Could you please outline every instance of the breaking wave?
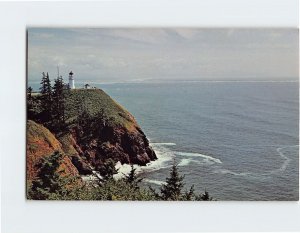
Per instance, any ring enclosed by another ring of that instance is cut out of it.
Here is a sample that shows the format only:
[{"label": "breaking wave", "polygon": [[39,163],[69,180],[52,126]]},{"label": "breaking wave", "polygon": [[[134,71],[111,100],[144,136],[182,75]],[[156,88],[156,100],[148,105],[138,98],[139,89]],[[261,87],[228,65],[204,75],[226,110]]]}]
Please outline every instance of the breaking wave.
[{"label": "breaking wave", "polygon": [[207,161],[211,161],[215,163],[222,164],[222,161],[219,159],[215,158],[211,156],[206,155],[198,153],[181,152],[180,152],[175,152],[176,155],[191,157],[200,157]]},{"label": "breaking wave", "polygon": [[[150,143],[150,144],[154,150],[157,156],[157,160],[153,161],[152,161],[145,166],[134,165],[132,166],[136,169],[136,173],[138,174],[146,172],[156,171],[162,169],[171,167],[172,162],[175,156],[175,155],[171,150],[166,147],[166,145],[170,146],[177,145],[174,143]],[[127,164],[123,164],[123,166],[119,161],[115,166],[117,170],[118,168],[118,174],[114,175],[114,178],[119,179],[123,177],[124,175],[129,173],[131,169],[131,165]]]},{"label": "breaking wave", "polygon": [[[178,166],[182,167],[187,166],[193,163],[195,164],[216,165],[213,169],[215,173],[223,174],[227,174],[235,176],[246,177],[260,178],[262,176],[269,176],[276,173],[285,171],[290,163],[291,159],[284,154],[282,150],[289,147],[295,147],[300,145],[289,146],[277,148],[276,150],[280,157],[284,160],[280,167],[281,168],[276,169],[260,174],[253,173],[249,172],[236,172],[222,167],[222,161],[219,159],[205,154],[188,152],[173,151],[168,147],[173,146],[177,144],[170,142],[163,143],[150,143],[151,147],[153,148],[156,153],[158,159],[149,163],[145,166],[133,165],[136,170],[137,174],[147,173],[150,172],[171,167],[175,158],[178,162]],[[119,162],[115,165],[118,170],[118,174],[114,175],[114,178],[118,179],[129,173],[131,169],[131,165],[127,164],[122,164]],[[145,178],[144,182],[160,185],[164,182],[162,181],[149,179]]]},{"label": "breaking wave", "polygon": [[[177,145],[171,142],[164,142],[162,143],[149,143],[156,153],[158,159],[149,163],[145,166],[133,165],[136,170],[137,175],[138,174],[146,173],[150,172],[171,167],[175,158],[178,160],[178,166],[187,166],[192,163],[209,165],[217,163],[218,164],[222,164],[222,160],[210,156],[198,153],[184,152],[173,151],[168,147]],[[114,179],[121,179],[124,175],[129,173],[131,169],[131,165],[127,164],[121,164],[119,161],[116,165],[116,169],[118,169],[118,174],[114,175]],[[145,179],[144,182],[150,182],[154,183],[154,181]],[[195,157],[196,159],[187,158],[183,157]],[[201,160],[197,159],[196,158],[201,158]]]},{"label": "breaking wave", "polygon": [[200,161],[188,158],[183,158],[183,160],[182,158],[178,164],[178,166],[187,166],[191,164],[191,163],[200,164],[201,162]]}]

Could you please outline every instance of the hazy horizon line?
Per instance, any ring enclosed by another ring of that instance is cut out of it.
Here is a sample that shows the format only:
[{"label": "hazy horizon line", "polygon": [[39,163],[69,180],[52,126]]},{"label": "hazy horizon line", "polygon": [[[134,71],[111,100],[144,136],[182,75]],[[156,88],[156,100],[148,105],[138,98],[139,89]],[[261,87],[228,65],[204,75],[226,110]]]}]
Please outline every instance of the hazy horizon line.
[{"label": "hazy horizon line", "polygon": [[[87,83],[92,84],[129,84],[148,83],[146,84],[155,83],[177,83],[175,82],[182,83],[188,83],[209,82],[220,82],[222,83],[227,82],[252,83],[272,83],[276,82],[280,83],[289,82],[295,82],[295,83],[299,82],[299,78],[294,78],[296,79],[280,80],[177,80],[179,79],[171,80],[161,80],[157,79],[145,80],[139,80],[119,81],[110,81],[112,82],[106,81],[102,81],[104,82],[98,81],[91,81],[75,80],[75,85],[78,84],[83,84]],[[39,81],[28,81],[27,84],[38,84],[41,82]],[[49,80],[52,81],[54,80]]]}]

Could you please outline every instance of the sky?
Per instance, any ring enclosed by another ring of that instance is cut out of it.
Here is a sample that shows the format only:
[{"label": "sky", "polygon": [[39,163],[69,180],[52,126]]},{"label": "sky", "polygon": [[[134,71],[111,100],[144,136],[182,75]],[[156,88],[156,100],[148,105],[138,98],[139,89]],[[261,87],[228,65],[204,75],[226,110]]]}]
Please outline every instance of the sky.
[{"label": "sky", "polygon": [[122,82],[142,82],[178,80],[217,80],[258,81],[298,80],[298,29],[239,29],[169,28],[28,28],[28,77],[29,83],[40,82],[42,72],[49,72],[51,80],[57,77],[57,65],[63,78],[67,81],[68,73],[72,70],[76,81],[90,83],[97,82],[101,83]]}]

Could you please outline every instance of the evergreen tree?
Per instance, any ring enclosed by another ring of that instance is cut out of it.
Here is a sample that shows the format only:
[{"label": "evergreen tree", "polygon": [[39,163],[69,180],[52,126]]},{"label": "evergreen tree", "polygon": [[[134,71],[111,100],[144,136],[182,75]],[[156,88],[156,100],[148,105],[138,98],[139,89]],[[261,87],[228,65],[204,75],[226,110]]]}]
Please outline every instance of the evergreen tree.
[{"label": "evergreen tree", "polygon": [[27,89],[27,99],[30,101],[32,98],[32,88],[30,85]]},{"label": "evergreen tree", "polygon": [[65,127],[65,100],[64,85],[62,77],[61,76],[56,79],[55,78],[53,89],[53,109],[52,113],[53,117],[53,125],[55,130],[60,130]]},{"label": "evergreen tree", "polygon": [[110,159],[106,159],[104,163],[99,166],[98,166],[97,170],[100,174],[102,177],[104,181],[112,180],[114,175],[118,173],[118,169],[115,168],[115,163],[113,159],[109,158]]},{"label": "evergreen tree", "polygon": [[184,184],[183,182],[184,176],[181,176],[178,171],[177,164],[174,163],[171,169],[170,173],[170,177],[167,177],[166,180],[166,184],[163,184],[160,189],[162,196],[161,196],[163,200],[180,200],[182,195],[181,193],[183,186],[184,188]]},{"label": "evergreen tree", "polygon": [[106,116],[103,110],[104,109],[100,109],[92,118],[92,122],[91,127],[95,129],[98,133],[98,135],[96,136],[100,137],[101,132],[107,125],[108,127],[108,121],[109,121]]},{"label": "evergreen tree", "polygon": [[67,188],[67,185],[71,183],[73,180],[67,177],[62,177],[61,174],[64,171],[58,172],[61,161],[64,157],[59,152],[55,152],[55,153],[49,156],[44,157],[37,166],[39,168],[37,176],[35,180],[33,180],[31,187],[29,191],[29,197],[36,200],[59,199],[66,199],[70,192]]},{"label": "evergreen tree", "polygon": [[156,190],[149,186],[149,190],[153,197],[157,200],[172,200],[191,201],[209,201],[213,200],[209,195],[207,191],[206,190],[204,194],[195,194],[194,184],[190,187],[189,191],[182,192],[184,185],[183,181],[184,177],[179,174],[177,166],[174,161],[174,163],[170,171],[170,177],[166,177],[166,184],[161,185],[160,189],[160,193],[157,193]]},{"label": "evergreen tree", "polygon": [[130,185],[136,189],[140,189],[139,188],[138,184],[144,179],[142,178],[138,178],[136,171],[136,167],[135,169],[133,165],[131,165],[131,169],[128,175],[124,174],[125,178],[124,179],[126,183]]},{"label": "evergreen tree", "polygon": [[94,127],[93,126],[93,118],[90,114],[86,109],[87,108],[83,108],[81,112],[78,114],[77,121],[77,126],[76,128],[79,142],[82,144],[88,144],[88,143],[93,136],[94,135],[94,131],[98,128]]},{"label": "evergreen tree", "polygon": [[33,106],[32,93],[32,89],[33,88],[29,87],[27,89],[27,115],[28,119],[31,119],[32,118],[34,114],[33,113]]},{"label": "evergreen tree", "polygon": [[41,99],[41,110],[42,108],[41,114],[41,118],[42,122],[47,122],[51,120],[52,102],[52,89],[51,84],[48,72],[46,75],[43,71],[42,76],[40,91],[41,95],[40,101]]},{"label": "evergreen tree", "polygon": [[213,200],[212,196],[211,198],[209,194],[205,189],[205,192],[197,197],[196,198],[196,199],[204,201],[212,201]]},{"label": "evergreen tree", "polygon": [[195,190],[194,189],[194,185],[192,185],[189,191],[185,193],[184,200],[189,201],[193,200],[194,196],[195,196],[194,192]]}]

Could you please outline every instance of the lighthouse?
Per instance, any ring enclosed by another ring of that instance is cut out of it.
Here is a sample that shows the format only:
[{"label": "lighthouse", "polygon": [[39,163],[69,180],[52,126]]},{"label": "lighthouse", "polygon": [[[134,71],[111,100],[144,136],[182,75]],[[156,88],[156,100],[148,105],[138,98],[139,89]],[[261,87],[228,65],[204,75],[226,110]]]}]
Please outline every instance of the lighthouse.
[{"label": "lighthouse", "polygon": [[73,72],[71,71],[69,74],[69,88],[71,89],[75,89],[75,85],[73,76]]}]

